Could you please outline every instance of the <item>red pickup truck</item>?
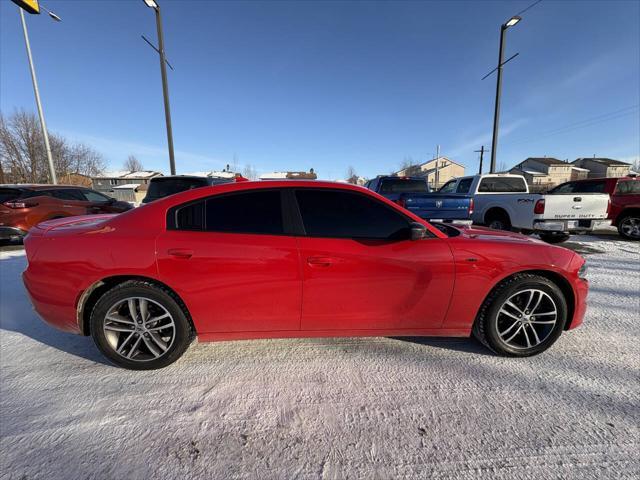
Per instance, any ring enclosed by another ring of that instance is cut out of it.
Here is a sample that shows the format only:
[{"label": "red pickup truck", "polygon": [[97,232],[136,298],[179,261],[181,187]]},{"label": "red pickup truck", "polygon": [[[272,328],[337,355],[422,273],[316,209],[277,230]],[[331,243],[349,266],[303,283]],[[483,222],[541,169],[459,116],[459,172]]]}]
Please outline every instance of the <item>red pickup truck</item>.
[{"label": "red pickup truck", "polygon": [[635,240],[640,240],[640,177],[620,177],[618,178],[601,178],[570,181],[557,186],[549,193],[608,193],[610,197],[610,203],[608,219],[612,220],[612,225],[616,226],[620,235],[626,239]]}]

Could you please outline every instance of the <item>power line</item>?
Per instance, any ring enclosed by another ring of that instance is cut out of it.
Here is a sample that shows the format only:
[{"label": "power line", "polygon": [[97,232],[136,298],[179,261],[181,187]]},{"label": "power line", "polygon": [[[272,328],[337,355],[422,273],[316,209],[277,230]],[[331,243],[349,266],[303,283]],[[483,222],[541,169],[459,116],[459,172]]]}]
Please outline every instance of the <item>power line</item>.
[{"label": "power line", "polygon": [[530,138],[504,142],[505,144],[512,145],[531,142],[539,139],[566,133],[582,128],[588,127],[597,124],[617,119],[634,113],[640,105],[637,104],[620,109],[593,117],[540,133],[538,136]]},{"label": "power line", "polygon": [[523,13],[534,7],[536,5],[542,1],[543,0],[537,0],[526,8],[515,15],[515,16],[519,16]]}]

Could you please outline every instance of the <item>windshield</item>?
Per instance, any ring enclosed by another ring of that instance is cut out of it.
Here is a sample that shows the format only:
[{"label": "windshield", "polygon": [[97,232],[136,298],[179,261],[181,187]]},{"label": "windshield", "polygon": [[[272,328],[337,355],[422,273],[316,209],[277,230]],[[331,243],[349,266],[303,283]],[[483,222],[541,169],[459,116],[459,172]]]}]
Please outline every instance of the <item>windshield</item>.
[{"label": "windshield", "polygon": [[206,178],[167,178],[165,179],[155,179],[150,182],[146,199],[147,201],[161,198],[181,192],[195,188],[203,187],[208,185]]},{"label": "windshield", "polygon": [[385,179],[381,181],[380,193],[384,194],[395,193],[428,193],[429,191],[426,181],[423,179],[408,179],[398,178],[396,179]]}]

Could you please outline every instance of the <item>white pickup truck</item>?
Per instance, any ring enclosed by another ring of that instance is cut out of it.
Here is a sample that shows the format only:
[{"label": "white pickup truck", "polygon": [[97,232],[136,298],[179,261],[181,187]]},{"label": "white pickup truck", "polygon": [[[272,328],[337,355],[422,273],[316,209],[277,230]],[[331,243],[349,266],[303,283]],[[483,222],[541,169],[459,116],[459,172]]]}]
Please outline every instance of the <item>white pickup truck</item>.
[{"label": "white pickup truck", "polygon": [[519,230],[525,233],[537,232],[543,240],[552,243],[559,243],[569,238],[569,233],[581,233],[611,225],[607,219],[610,202],[608,194],[530,194],[524,176],[508,174],[488,174],[463,177],[451,180],[444,185],[438,192],[448,194],[471,195],[474,202],[472,218],[474,223],[505,230]]}]

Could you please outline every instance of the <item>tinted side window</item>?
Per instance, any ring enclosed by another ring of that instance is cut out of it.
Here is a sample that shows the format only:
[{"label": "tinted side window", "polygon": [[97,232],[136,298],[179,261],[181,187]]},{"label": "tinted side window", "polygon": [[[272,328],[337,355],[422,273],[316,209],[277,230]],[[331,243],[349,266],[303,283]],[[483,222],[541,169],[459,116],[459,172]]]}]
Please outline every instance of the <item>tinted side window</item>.
[{"label": "tinted side window", "polygon": [[87,200],[93,202],[108,202],[109,198],[106,196],[94,191],[90,190],[81,190],[81,192],[85,198]]},{"label": "tinted side window", "polygon": [[606,181],[596,181],[592,182],[586,182],[576,183],[573,188],[572,193],[604,193],[606,186]]},{"label": "tinted side window", "polygon": [[402,239],[409,238],[410,229],[408,220],[398,213],[376,200],[357,193],[327,190],[317,190],[310,189],[297,191],[296,196],[307,235],[315,237],[386,239]]},{"label": "tinted side window", "polygon": [[195,230],[197,231],[204,230],[204,221],[205,201],[204,200],[184,206],[180,208],[176,211],[176,229],[181,230]]},{"label": "tinted side window", "polygon": [[252,192],[211,197],[206,202],[206,222],[205,227],[207,231],[240,233],[273,234],[284,234],[280,194],[280,190],[261,190]]},{"label": "tinted side window", "polygon": [[462,179],[458,184],[456,191],[456,193],[468,194],[466,193],[468,193],[473,180],[473,178],[465,178],[467,179]]},{"label": "tinted side window", "polygon": [[549,193],[557,194],[572,193],[574,192],[575,183],[564,183],[566,184],[562,184],[557,187],[552,189]]},{"label": "tinted side window", "polygon": [[440,188],[439,192],[444,193],[452,193],[456,190],[455,189],[456,180],[452,180],[446,183],[445,184],[445,185]]},{"label": "tinted side window", "polygon": [[86,201],[85,197],[82,194],[80,190],[76,189],[55,189],[50,191],[53,197],[63,200]]},{"label": "tinted side window", "polygon": [[616,194],[640,194],[640,181],[636,180],[632,180],[628,181],[622,181],[618,182],[616,189]]},{"label": "tinted side window", "polygon": [[481,180],[478,190],[479,192],[512,193],[523,193],[527,191],[524,179],[515,177],[488,177]]}]

